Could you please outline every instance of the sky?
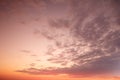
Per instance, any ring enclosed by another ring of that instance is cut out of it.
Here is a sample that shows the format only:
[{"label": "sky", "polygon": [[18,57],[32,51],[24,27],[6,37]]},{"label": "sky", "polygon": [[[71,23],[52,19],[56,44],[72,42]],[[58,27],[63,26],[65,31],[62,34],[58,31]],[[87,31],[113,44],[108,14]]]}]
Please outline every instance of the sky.
[{"label": "sky", "polygon": [[120,16],[120,1],[118,0],[0,0],[0,80],[120,80]]}]

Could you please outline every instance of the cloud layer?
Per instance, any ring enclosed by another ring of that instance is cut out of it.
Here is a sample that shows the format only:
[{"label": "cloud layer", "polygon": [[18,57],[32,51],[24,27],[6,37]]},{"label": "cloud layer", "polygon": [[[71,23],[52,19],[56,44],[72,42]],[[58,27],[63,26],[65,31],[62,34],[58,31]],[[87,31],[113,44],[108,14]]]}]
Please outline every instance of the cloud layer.
[{"label": "cloud layer", "polygon": [[[34,67],[21,70],[17,70],[17,72],[22,72],[32,74],[39,74],[41,75],[46,74],[44,75],[53,74],[61,74],[82,75],[97,75],[112,74],[117,71],[120,70],[120,68],[118,68],[120,64],[120,36],[120,29],[119,16],[120,10],[119,8],[120,6],[118,5],[119,1],[117,0],[99,0],[101,1],[95,0],[90,0],[92,1],[86,0],[68,0],[66,1],[62,0],[61,2],[57,0],[45,0],[46,4],[49,6],[50,10],[54,12],[55,15],[58,7],[58,9],[63,9],[62,5],[64,5],[65,9],[67,9],[70,14],[63,12],[64,13],[69,15],[69,17],[50,19],[47,20],[48,26],[44,28],[42,27],[41,27],[33,32],[34,35],[41,35],[49,41],[52,41],[54,44],[49,48],[45,54],[46,55],[50,57],[45,61],[48,61],[49,63],[58,64],[62,67],[49,67],[44,69],[34,68]],[[24,50],[23,50],[23,52],[29,52]],[[53,7],[57,7],[55,8],[53,10]],[[53,14],[48,14],[51,15]]]}]

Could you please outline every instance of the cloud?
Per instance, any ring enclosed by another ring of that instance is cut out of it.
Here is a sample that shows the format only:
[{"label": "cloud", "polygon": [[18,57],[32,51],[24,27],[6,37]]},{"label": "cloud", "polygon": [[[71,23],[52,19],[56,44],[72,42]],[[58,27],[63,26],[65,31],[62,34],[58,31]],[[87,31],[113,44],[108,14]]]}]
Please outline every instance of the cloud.
[{"label": "cloud", "polygon": [[34,63],[31,63],[30,66],[33,67],[37,64]]},{"label": "cloud", "polygon": [[[117,19],[116,17],[113,17],[117,15],[114,12],[112,15],[111,11],[114,11],[115,8],[110,7],[113,5],[111,1],[107,1],[101,0],[102,1],[92,0],[93,1],[86,0],[82,1],[76,0],[71,0],[70,4],[71,6],[71,13],[73,14],[72,19],[73,17],[73,22],[69,23],[70,22],[63,19],[57,20],[58,19],[48,21],[50,27],[42,32],[38,31],[40,30],[35,31],[35,34],[41,34],[49,40],[54,40],[52,41],[56,44],[52,46],[56,47],[55,48],[51,47],[46,51],[49,51],[45,54],[50,57],[46,60],[47,62],[54,64],[59,64],[63,67],[55,67],[42,69],[34,68],[29,68],[21,70],[17,70],[17,72],[22,72],[24,73],[44,75],[59,74],[79,75],[89,75],[91,76],[98,75],[113,74],[114,71],[118,71],[120,69],[116,67],[120,64],[120,54],[119,56],[120,50],[120,30],[119,25],[113,21]],[[68,26],[73,26],[71,27],[66,27]],[[68,24],[73,24],[71,25]]]},{"label": "cloud", "polygon": [[49,55],[53,55],[53,52],[57,49],[52,48],[54,47],[49,47],[47,50],[46,54]]},{"label": "cloud", "polygon": [[38,56],[34,54],[30,56],[36,57]]},{"label": "cloud", "polygon": [[56,74],[54,70],[50,70],[42,69],[44,70],[33,68],[29,68],[25,70],[17,70],[17,72],[21,72],[30,74],[43,75],[47,75],[45,74],[50,75],[52,74],[50,73],[55,74]]},{"label": "cloud", "polygon": [[[18,70],[18,72],[22,72],[32,74],[37,74],[41,75],[43,74],[47,75],[52,74],[62,74],[77,75],[86,75],[88,74],[92,76],[95,75],[111,74],[114,70],[118,70],[116,68],[117,64],[120,64],[119,62],[120,60],[120,55],[117,53],[115,53],[109,56],[104,56],[100,58],[92,59],[89,61],[86,60],[86,61],[83,61],[78,64],[78,65],[74,65],[70,67],[64,68],[53,68],[49,70],[50,69],[43,69],[31,68],[33,69],[29,68],[24,70]],[[55,63],[62,63],[66,61],[59,61],[57,62],[57,59],[55,59],[51,60],[53,59],[49,60],[50,61],[54,61],[52,62],[56,61]],[[80,64],[84,63],[85,62],[85,64],[81,65]],[[79,59],[79,61],[81,60],[83,59]],[[87,57],[86,59],[88,59]]]},{"label": "cloud", "polygon": [[42,36],[48,40],[53,40],[54,38],[54,36],[50,34],[48,34],[50,33],[45,30],[34,29],[33,35],[34,34],[35,35]]},{"label": "cloud", "polygon": [[21,50],[21,52],[26,53],[31,53],[31,51],[27,50]]},{"label": "cloud", "polygon": [[48,22],[51,27],[62,28],[66,28],[70,27],[70,23],[69,22],[71,21],[64,19],[58,19],[52,20],[51,18]]},{"label": "cloud", "polygon": [[[89,76],[98,75],[111,74],[115,71],[117,71],[120,69],[116,67],[118,66],[116,65],[120,64],[119,62],[120,60],[119,50],[113,51],[115,52],[108,53],[103,50],[102,50],[96,46],[97,48],[96,50],[94,47],[89,50],[91,51],[83,51],[83,53],[82,54],[78,53],[80,49],[81,53],[82,51],[82,49],[83,45],[82,47],[74,44],[74,45],[71,46],[74,47],[73,48],[69,48],[72,47],[70,46],[65,49],[59,54],[53,54],[48,60],[48,62],[51,62],[56,64],[60,64],[64,66],[65,66],[71,62],[74,63],[71,66],[67,67],[59,68],[61,67],[56,68],[54,67],[50,69],[45,68],[45,69],[32,68],[32,69],[30,68],[22,70],[18,70],[18,72],[22,72],[32,74],[43,75],[60,74],[78,75],[83,76],[89,74]],[[75,48],[77,48],[77,50],[72,49]],[[84,46],[85,48],[85,45]]]}]

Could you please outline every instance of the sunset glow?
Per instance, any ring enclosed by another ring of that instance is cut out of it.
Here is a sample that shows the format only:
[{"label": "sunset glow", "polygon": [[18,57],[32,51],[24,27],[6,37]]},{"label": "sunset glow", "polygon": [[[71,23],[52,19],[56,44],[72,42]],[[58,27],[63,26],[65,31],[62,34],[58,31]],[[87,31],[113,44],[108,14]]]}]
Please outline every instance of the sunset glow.
[{"label": "sunset glow", "polygon": [[120,7],[120,0],[0,0],[0,80],[120,80]]}]

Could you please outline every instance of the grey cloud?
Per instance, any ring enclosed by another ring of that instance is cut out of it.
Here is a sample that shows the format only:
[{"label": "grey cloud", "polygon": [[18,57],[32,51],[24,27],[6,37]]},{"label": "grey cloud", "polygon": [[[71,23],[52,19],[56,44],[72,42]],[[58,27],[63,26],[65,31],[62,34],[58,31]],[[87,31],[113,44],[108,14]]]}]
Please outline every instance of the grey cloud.
[{"label": "grey cloud", "polygon": [[117,54],[113,54],[110,56],[105,56],[96,60],[96,61],[92,63],[92,67],[91,71],[95,72],[108,73],[112,73],[115,69],[116,71],[117,63],[118,65],[120,60],[120,56],[117,52]]},{"label": "grey cloud", "polygon": [[106,36],[105,41],[106,39],[106,43],[108,43],[112,46],[116,47],[120,47],[119,44],[120,46],[120,39],[119,41],[120,37],[120,30],[114,30],[116,31],[112,31]]}]

